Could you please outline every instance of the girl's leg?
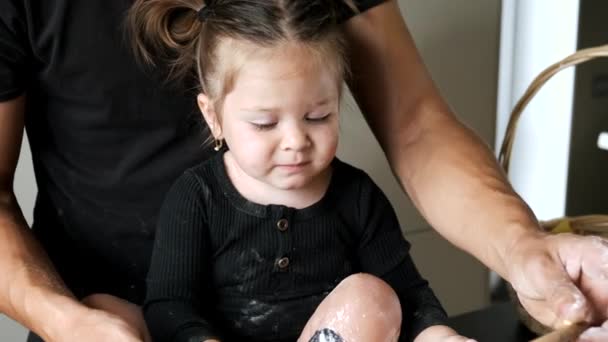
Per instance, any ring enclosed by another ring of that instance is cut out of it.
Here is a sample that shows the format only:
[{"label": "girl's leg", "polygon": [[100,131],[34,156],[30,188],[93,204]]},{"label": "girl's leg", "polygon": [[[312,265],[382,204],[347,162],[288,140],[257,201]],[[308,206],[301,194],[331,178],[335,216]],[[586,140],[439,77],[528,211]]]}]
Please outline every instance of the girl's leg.
[{"label": "girl's leg", "polygon": [[95,294],[85,297],[82,301],[82,303],[89,307],[96,309],[103,310],[119,316],[132,326],[139,330],[144,337],[144,341],[149,342],[152,340],[151,339],[140,307],[130,302],[114,296],[106,294]]},{"label": "girl's leg", "polygon": [[336,342],[364,342],[368,341],[387,342],[397,341],[399,336],[401,323],[401,309],[398,297],[389,285],[382,280],[374,276],[362,273],[349,276],[340,283],[321,303],[307,323],[297,342],[303,342],[316,341],[323,342],[327,341]]}]

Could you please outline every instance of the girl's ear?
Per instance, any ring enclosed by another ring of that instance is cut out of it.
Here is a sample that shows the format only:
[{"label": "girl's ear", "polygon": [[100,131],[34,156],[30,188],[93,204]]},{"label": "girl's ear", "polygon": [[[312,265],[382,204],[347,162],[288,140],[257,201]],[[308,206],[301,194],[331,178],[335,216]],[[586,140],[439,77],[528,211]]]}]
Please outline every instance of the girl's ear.
[{"label": "girl's ear", "polygon": [[197,103],[200,110],[207,124],[210,129],[212,134],[215,139],[222,139],[222,133],[221,126],[216,113],[212,102],[207,95],[200,93],[197,97]]}]

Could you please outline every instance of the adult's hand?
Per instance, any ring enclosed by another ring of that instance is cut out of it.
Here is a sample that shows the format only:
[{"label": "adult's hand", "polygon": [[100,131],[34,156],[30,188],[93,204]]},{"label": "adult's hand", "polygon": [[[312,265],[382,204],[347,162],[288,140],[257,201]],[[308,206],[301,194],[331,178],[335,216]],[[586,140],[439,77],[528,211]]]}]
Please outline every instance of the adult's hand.
[{"label": "adult's hand", "polygon": [[83,341],[100,342],[146,342],[148,341],[139,330],[122,317],[106,311],[97,309],[88,309],[83,313],[76,316],[62,328],[55,330],[61,333],[52,337],[51,342],[79,342]]},{"label": "adult's hand", "polygon": [[414,342],[476,342],[476,340],[460,335],[455,331],[451,328],[446,326],[441,325],[437,325],[424,329],[414,340]]},{"label": "adult's hand", "polygon": [[[589,322],[596,327],[588,329],[581,337],[581,341],[608,341],[608,324],[604,323],[608,318],[608,241],[602,238],[589,236],[584,237],[571,234],[550,235],[546,234],[532,234],[518,240],[507,256],[509,261],[508,277],[515,290],[522,305],[533,317],[543,324],[556,328],[568,323],[583,321]],[[603,327],[598,327],[603,323]]]},{"label": "adult's hand", "polygon": [[[116,323],[118,332],[137,336],[137,341],[151,342],[152,341],[145,322],[141,308],[139,306],[128,301],[108,294],[94,294],[86,297],[81,302],[88,307],[94,309],[93,315],[97,316],[101,319],[106,318],[103,316],[109,316],[110,323]],[[111,322],[117,319],[117,322]]]},{"label": "adult's hand", "polygon": [[42,247],[34,237],[27,224],[13,192],[13,181],[20,150],[25,119],[25,95],[12,100],[0,102],[0,268],[5,276],[0,276],[0,312],[14,319],[50,342],[112,341],[121,342],[143,342],[142,337],[138,336],[138,331],[115,314],[89,308],[76,300],[56,271]]}]

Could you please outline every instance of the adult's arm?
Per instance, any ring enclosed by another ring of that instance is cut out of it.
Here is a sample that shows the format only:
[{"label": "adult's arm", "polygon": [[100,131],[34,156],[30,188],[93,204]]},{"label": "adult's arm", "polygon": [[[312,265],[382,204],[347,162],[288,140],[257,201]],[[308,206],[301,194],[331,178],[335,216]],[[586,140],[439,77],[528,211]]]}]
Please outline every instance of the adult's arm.
[{"label": "adult's arm", "polygon": [[490,149],[469,129],[458,120],[439,93],[421,59],[399,11],[396,1],[388,1],[354,17],[345,24],[347,37],[351,46],[350,56],[353,72],[349,85],[371,128],[384,151],[394,172],[418,209],[429,223],[451,242],[471,253],[505,277],[507,271],[503,262],[506,249],[523,234],[537,228],[536,222],[531,212],[511,188],[500,170]]},{"label": "adult's arm", "polygon": [[608,256],[608,244],[597,239],[574,236],[549,236],[540,232],[534,215],[509,184],[487,145],[468,128],[460,122],[440,95],[421,59],[400,13],[396,1],[387,1],[352,18],[343,25],[351,48],[350,55],[353,76],[349,83],[355,98],[386,155],[393,171],[419,210],[432,227],[454,244],[470,253],[512,283],[524,305],[536,318],[549,325],[558,325],[566,320],[593,320],[600,322],[608,317],[605,307],[608,303],[608,262],[599,262]]},{"label": "adult's arm", "polygon": [[118,317],[99,310],[89,309],[76,300],[57,273],[48,257],[29,229],[13,191],[13,179],[20,151],[24,128],[25,95],[0,103],[0,269],[3,273],[0,277],[0,311],[19,322],[39,335],[46,341],[82,341],[84,335],[86,340],[97,341],[112,339],[118,341],[130,342],[141,341],[136,335],[135,330]]}]

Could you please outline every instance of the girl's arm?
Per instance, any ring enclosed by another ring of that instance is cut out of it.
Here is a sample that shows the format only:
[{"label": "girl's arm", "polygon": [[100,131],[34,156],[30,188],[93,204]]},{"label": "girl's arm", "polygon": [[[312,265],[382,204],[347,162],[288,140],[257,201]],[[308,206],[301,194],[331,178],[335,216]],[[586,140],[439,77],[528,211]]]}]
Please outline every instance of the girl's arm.
[{"label": "girl's arm", "polygon": [[189,342],[219,339],[217,332],[208,319],[211,315],[211,298],[210,253],[211,249],[205,207],[205,192],[201,184],[193,173],[187,172],[176,181],[169,191],[159,214],[158,225],[147,282],[147,293],[143,309],[145,319],[153,341]]},{"label": "girl's arm", "polygon": [[379,277],[389,284],[399,297],[402,313],[401,341],[410,341],[428,328],[439,325],[445,325],[447,318],[446,313],[425,279],[419,273],[409,253],[410,245],[404,238],[395,213],[387,198],[373,181],[369,177],[365,176],[360,179],[359,200],[359,206],[356,211],[360,214],[359,221],[360,231],[359,236],[358,259],[362,272],[369,273]]}]

